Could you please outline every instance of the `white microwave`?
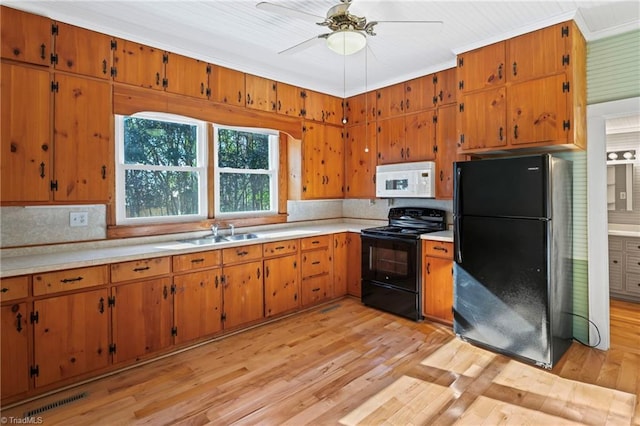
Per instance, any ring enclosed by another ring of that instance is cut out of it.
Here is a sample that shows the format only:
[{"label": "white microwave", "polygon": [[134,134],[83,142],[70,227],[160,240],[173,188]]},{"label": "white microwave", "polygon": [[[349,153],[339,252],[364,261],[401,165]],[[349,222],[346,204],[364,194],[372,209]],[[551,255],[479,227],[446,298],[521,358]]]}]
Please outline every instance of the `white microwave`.
[{"label": "white microwave", "polygon": [[413,163],[405,163],[386,165],[380,165],[376,167],[376,196],[380,198],[394,198],[398,197],[411,198],[435,198],[435,162],[415,162]]}]

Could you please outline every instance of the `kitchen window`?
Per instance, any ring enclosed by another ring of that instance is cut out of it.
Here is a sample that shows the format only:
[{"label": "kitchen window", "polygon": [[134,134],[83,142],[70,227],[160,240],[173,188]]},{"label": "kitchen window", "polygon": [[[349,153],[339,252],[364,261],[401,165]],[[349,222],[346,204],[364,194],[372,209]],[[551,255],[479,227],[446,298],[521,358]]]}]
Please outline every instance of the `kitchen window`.
[{"label": "kitchen window", "polygon": [[214,125],[214,205],[216,217],[233,216],[253,216],[277,213],[278,197],[279,137],[278,133],[273,131],[249,128],[237,128]]},{"label": "kitchen window", "polygon": [[130,116],[116,115],[116,223],[121,224],[180,221],[207,218],[207,168],[206,164],[207,130],[207,122],[163,113],[140,113]]}]

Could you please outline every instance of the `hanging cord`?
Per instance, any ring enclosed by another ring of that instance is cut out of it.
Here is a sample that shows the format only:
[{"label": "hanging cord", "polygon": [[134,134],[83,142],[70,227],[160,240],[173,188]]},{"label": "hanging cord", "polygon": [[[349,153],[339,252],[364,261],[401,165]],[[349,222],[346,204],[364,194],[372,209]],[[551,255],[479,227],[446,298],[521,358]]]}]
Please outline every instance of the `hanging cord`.
[{"label": "hanging cord", "polygon": [[594,327],[596,331],[598,336],[598,340],[596,344],[592,345],[587,344],[589,343],[584,342],[579,339],[573,336],[573,340],[585,346],[590,348],[594,348],[598,346],[601,342],[601,335],[597,326],[595,323],[586,317],[578,314],[572,313],[568,313],[571,315],[581,318],[585,320]]},{"label": "hanging cord", "polygon": [[368,55],[368,51],[369,47],[368,44],[365,48],[365,89],[364,93],[365,97],[365,147],[364,152],[367,153],[369,152],[368,141],[368,133],[369,121],[368,112],[369,114],[368,107],[368,94],[367,90],[368,86],[368,60],[367,62]]},{"label": "hanging cord", "polygon": [[342,122],[343,124],[347,124],[346,104],[346,56],[343,51],[343,115]]}]

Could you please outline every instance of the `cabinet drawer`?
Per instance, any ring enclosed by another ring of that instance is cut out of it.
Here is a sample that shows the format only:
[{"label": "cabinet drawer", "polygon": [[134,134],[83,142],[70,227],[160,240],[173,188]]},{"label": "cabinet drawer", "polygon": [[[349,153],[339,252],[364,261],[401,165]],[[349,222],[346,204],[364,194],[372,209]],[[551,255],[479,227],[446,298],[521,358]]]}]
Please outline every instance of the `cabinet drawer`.
[{"label": "cabinet drawer", "polygon": [[97,286],[106,284],[108,281],[107,265],[92,267],[80,268],[33,275],[33,295],[37,296],[80,289],[84,288]]},{"label": "cabinet drawer", "polygon": [[288,240],[284,241],[263,244],[263,253],[264,257],[269,257],[281,255],[288,254],[296,253],[299,245],[298,240]]},{"label": "cabinet drawer", "polygon": [[424,251],[423,255],[426,256],[437,257],[449,259],[453,259],[453,243],[440,241],[425,240],[423,246]]},{"label": "cabinet drawer", "polygon": [[626,243],[626,251],[627,253],[640,256],[640,239],[636,239],[634,240],[627,240]]},{"label": "cabinet drawer", "polygon": [[318,276],[302,280],[301,287],[301,302],[303,306],[305,306],[319,302],[330,297],[331,295],[331,287],[330,278],[327,274]]},{"label": "cabinet drawer", "polygon": [[331,269],[331,263],[329,258],[328,249],[322,249],[320,250],[315,250],[306,252],[302,254],[301,265],[302,263],[302,277],[304,278],[329,273]]},{"label": "cabinet drawer", "polygon": [[616,250],[620,251],[623,250],[624,242],[622,238],[613,237],[609,237],[609,250]]},{"label": "cabinet drawer", "polygon": [[172,260],[174,272],[188,271],[220,266],[222,255],[220,250],[216,250],[214,251],[209,251],[173,256]]},{"label": "cabinet drawer", "polygon": [[627,294],[629,293],[640,296],[640,274],[630,273],[626,273],[626,281],[625,285]]},{"label": "cabinet drawer", "polygon": [[309,237],[301,239],[300,242],[301,250],[306,250],[318,248],[323,247],[329,247],[331,240],[331,235],[322,235],[324,236]]},{"label": "cabinet drawer", "polygon": [[250,260],[260,259],[262,256],[262,244],[258,244],[252,245],[223,249],[222,259],[224,264],[228,264],[233,263]]},{"label": "cabinet drawer", "polygon": [[159,258],[148,259],[121,263],[111,265],[111,282],[115,283],[169,274],[170,270],[170,257],[161,257]]},{"label": "cabinet drawer", "polygon": [[618,251],[609,251],[609,286],[611,290],[623,291],[623,278],[624,276],[622,266],[622,253]]},{"label": "cabinet drawer", "polygon": [[626,259],[626,270],[627,272],[640,274],[640,256],[638,255],[633,255],[627,254]]},{"label": "cabinet drawer", "polygon": [[28,295],[29,276],[21,276],[17,277],[3,278],[0,282],[0,302],[8,301],[27,297]]}]

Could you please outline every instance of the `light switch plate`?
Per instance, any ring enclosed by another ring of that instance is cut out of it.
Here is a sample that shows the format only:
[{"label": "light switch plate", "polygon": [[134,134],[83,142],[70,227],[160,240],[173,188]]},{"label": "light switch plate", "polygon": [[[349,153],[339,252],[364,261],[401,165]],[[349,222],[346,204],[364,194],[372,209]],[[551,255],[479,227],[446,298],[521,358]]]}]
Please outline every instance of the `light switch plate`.
[{"label": "light switch plate", "polygon": [[88,212],[70,212],[70,216],[69,225],[72,227],[81,227],[88,226]]}]

